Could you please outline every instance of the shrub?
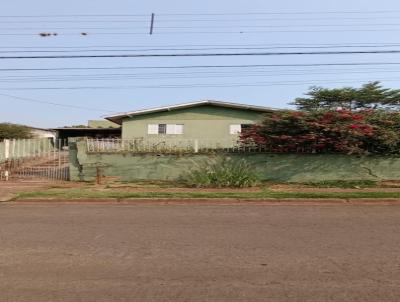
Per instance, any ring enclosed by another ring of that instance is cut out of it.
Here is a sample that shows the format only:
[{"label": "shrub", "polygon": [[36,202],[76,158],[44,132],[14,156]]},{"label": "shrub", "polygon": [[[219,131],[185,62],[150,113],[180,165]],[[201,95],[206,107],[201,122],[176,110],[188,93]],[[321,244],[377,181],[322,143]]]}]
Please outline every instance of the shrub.
[{"label": "shrub", "polygon": [[22,125],[18,125],[9,123],[0,123],[0,141],[6,139],[27,139],[32,137],[31,130],[27,127]]},{"label": "shrub", "polygon": [[232,158],[224,157],[219,157],[213,161],[204,163],[199,166],[182,177],[181,180],[186,184],[193,187],[237,187],[241,188],[255,186],[258,182],[258,176],[253,167],[245,160],[233,160]]},{"label": "shrub", "polygon": [[378,154],[400,154],[400,113],[373,109],[353,111],[341,109],[339,110],[325,110],[310,112],[282,111],[272,113],[266,116],[260,125],[256,125],[241,134],[240,140],[243,145],[251,144],[261,146],[267,146],[272,152],[289,153],[330,153],[363,154],[373,153]]}]

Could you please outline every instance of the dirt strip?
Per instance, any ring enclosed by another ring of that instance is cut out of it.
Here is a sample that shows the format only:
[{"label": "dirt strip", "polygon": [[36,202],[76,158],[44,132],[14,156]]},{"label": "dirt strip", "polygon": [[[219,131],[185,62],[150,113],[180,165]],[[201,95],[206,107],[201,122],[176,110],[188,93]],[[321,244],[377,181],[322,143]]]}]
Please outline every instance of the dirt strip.
[{"label": "dirt strip", "polygon": [[224,198],[181,198],[177,199],[169,198],[150,198],[120,199],[114,198],[92,199],[83,198],[79,199],[35,199],[22,199],[6,202],[8,204],[77,204],[109,204],[132,205],[400,205],[400,199],[396,198],[380,198],[382,199],[364,198],[345,199],[327,198],[324,199],[320,198],[310,199],[302,198],[284,198],[280,199],[276,198],[260,199],[246,199]]}]

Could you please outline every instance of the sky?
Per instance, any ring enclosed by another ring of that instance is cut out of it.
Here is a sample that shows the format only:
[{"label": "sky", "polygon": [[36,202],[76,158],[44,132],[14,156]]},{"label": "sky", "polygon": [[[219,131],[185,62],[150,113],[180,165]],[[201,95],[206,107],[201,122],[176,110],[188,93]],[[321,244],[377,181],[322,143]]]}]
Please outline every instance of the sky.
[{"label": "sky", "polygon": [[[13,56],[137,54],[279,52],[394,50],[400,49],[400,42],[397,37],[400,31],[400,2],[395,0],[364,1],[348,0],[323,1],[305,0],[300,1],[230,0],[168,0],[127,1],[123,0],[71,0],[65,1],[43,0],[2,1],[0,15],[0,57]],[[387,87],[400,88],[399,65],[386,64],[400,62],[400,53],[385,54],[351,54],[243,56],[166,57],[22,59],[0,59],[0,122],[9,122],[48,128],[84,124],[91,119],[100,119],[108,114],[152,107],[209,99],[289,109],[289,103],[301,96],[313,85],[328,87],[358,86],[370,81],[379,80]],[[150,15],[155,14],[153,35],[149,35]],[[351,63],[386,63],[375,65],[325,65]],[[43,32],[57,33],[56,36],[40,37]],[[182,66],[203,66],[196,68],[182,68]],[[237,67],[204,67],[204,66],[233,66]],[[237,65],[253,65],[245,68]]]}]

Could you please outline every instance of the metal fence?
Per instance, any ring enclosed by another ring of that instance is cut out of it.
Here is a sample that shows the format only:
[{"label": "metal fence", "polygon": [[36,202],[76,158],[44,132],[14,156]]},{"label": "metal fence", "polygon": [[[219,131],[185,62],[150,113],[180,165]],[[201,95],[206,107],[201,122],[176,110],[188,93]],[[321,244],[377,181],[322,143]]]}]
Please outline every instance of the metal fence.
[{"label": "metal fence", "polygon": [[237,153],[241,152],[245,153],[250,152],[267,152],[272,151],[271,146],[263,146],[248,144],[242,144],[236,139],[187,139],[165,138],[136,138],[132,139],[86,139],[87,151],[89,153],[121,153],[125,152],[134,153],[207,153],[224,152]]},{"label": "metal fence", "polygon": [[0,180],[8,180],[12,178],[43,178],[57,180],[69,180],[69,160],[68,145],[66,140],[42,139],[23,139],[21,140],[6,140],[0,143]]}]

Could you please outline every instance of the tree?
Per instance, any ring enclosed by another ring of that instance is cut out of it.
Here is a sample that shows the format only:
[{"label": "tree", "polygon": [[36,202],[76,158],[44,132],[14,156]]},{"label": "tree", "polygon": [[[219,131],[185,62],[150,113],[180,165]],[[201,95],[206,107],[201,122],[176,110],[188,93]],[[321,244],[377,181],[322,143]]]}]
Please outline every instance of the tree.
[{"label": "tree", "polygon": [[242,132],[240,139],[244,146],[267,147],[271,152],[286,153],[334,153],[357,154],[400,154],[400,112],[368,109],[356,111],[342,110],[322,110],[306,112],[286,111],[280,111],[266,115],[262,123]]},{"label": "tree", "polygon": [[33,137],[29,128],[25,126],[8,123],[0,123],[0,140],[9,139],[27,139]]},{"label": "tree", "polygon": [[298,110],[307,111],[337,109],[357,110],[362,109],[400,109],[400,90],[385,88],[378,82],[372,82],[363,85],[359,88],[346,87],[342,88],[336,88],[332,89],[314,86],[305,94],[309,97],[300,98],[296,98],[292,104],[296,106]]}]

